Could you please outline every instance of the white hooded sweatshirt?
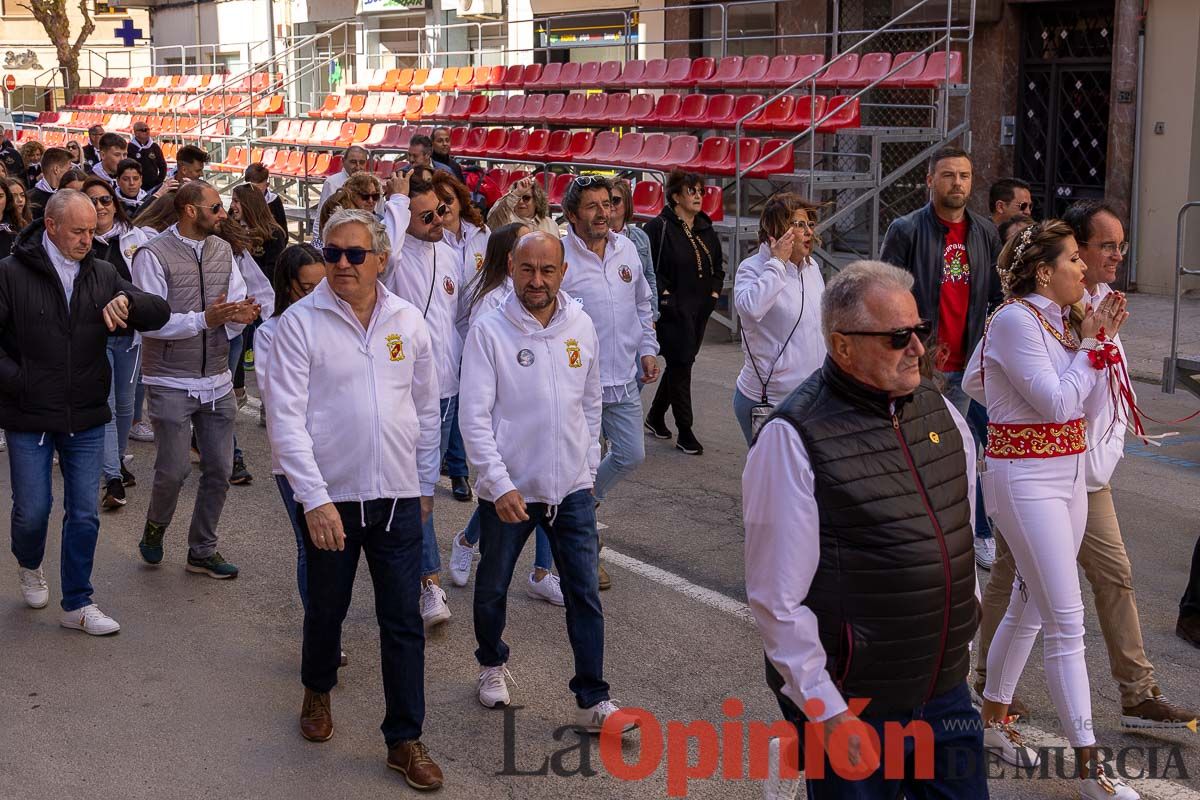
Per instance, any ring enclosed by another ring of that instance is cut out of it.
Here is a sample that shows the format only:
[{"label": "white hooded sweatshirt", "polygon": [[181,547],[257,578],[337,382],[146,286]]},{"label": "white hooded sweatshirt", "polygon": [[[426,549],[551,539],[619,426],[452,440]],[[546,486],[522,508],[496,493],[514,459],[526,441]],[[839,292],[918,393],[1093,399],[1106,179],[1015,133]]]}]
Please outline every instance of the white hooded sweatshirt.
[{"label": "white hooded sweatshirt", "polygon": [[557,505],[570,493],[592,487],[600,458],[599,442],[602,406],[596,330],[588,316],[572,297],[560,291],[554,316],[545,328],[526,310],[515,293],[509,293],[500,307],[480,317],[470,329],[463,355],[463,391],[460,395],[459,422],[468,459],[478,474],[474,489],[481,499],[494,502],[509,491],[518,490],[525,501]]},{"label": "white hooded sweatshirt", "polygon": [[418,310],[378,285],[377,305],[365,332],[349,305],[336,296],[325,279],[309,295],[289,307],[278,319],[270,345],[263,396],[271,445],[300,505],[308,511],[327,503],[431,496],[438,477],[440,457],[440,417],[437,368],[428,330]]},{"label": "white hooded sweatshirt", "polygon": [[406,235],[410,218],[409,197],[397,194],[389,198],[385,205],[383,221],[393,247],[384,283],[391,292],[413,305],[426,321],[436,354],[441,398],[450,398],[459,393],[459,373],[464,335],[458,326],[460,307],[459,259],[454,250],[442,242],[426,242]]},{"label": "white hooded sweatshirt", "polygon": [[659,348],[654,328],[651,291],[642,271],[641,261],[633,242],[625,236],[609,232],[603,261],[572,231],[568,230],[563,240],[568,268],[561,287],[562,291],[577,299],[594,324],[599,341],[600,380],[604,391],[604,402],[614,402],[624,398],[624,388],[640,376],[640,356],[657,355]]}]

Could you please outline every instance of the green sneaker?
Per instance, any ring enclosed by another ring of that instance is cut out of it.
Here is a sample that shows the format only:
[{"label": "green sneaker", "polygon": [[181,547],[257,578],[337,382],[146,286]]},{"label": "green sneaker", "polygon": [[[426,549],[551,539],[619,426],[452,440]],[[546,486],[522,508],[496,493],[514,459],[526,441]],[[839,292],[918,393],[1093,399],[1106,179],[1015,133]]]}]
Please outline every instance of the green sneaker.
[{"label": "green sneaker", "polygon": [[253,349],[248,349],[244,351],[243,362],[245,371],[253,372],[255,369],[255,357]]},{"label": "green sneaker", "polygon": [[236,578],[239,572],[236,566],[226,561],[217,551],[205,559],[197,559],[189,553],[185,569],[191,573],[205,574],[214,579]]},{"label": "green sneaker", "polygon": [[167,526],[147,521],[145,527],[143,536],[138,546],[143,560],[148,564],[157,565],[162,561],[164,553],[163,548],[163,542]]}]

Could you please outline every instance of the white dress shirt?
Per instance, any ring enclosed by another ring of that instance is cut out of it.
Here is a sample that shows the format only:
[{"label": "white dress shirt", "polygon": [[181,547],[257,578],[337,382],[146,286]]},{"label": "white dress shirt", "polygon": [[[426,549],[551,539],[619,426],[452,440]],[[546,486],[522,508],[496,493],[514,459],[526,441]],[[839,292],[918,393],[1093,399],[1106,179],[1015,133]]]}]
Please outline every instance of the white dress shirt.
[{"label": "white dress shirt", "polygon": [[[192,378],[156,377],[143,375],[143,384],[185,390],[191,396],[199,399],[201,403],[211,403],[232,391],[232,373],[227,369],[218,375]],[[135,253],[131,269],[134,284],[140,289],[167,299],[168,287],[165,270],[156,255],[146,247],[139,247]],[[159,330],[142,332],[144,337],[171,340],[187,339],[207,331],[204,310],[197,311],[172,313],[167,323]],[[226,302],[237,302],[247,297],[246,283],[236,263],[231,266]],[[191,239],[182,235],[175,224],[167,230],[193,249],[199,259],[202,253],[204,242]],[[229,322],[224,326],[229,339],[235,338],[244,330],[245,324]]]},{"label": "white dress shirt", "polygon": [[[1101,391],[1104,402],[1096,402],[1094,409],[1094,416],[1088,419],[1088,449],[1085,460],[1086,468],[1086,487],[1088,492],[1098,491],[1108,485],[1119,461],[1123,455],[1127,418],[1123,410],[1115,407],[1106,391]],[[1097,284],[1095,294],[1085,294],[1084,302],[1096,310],[1104,298],[1113,291],[1107,284]],[[1122,361],[1127,363],[1125,352],[1118,334],[1112,338],[1121,353]]]},{"label": "white dress shirt", "polygon": [[772,257],[768,246],[763,244],[758,251],[740,264],[734,278],[733,300],[745,345],[744,365],[737,379],[737,390],[757,403],[766,394],[768,403],[775,406],[823,364],[827,351],[821,327],[821,302],[825,284],[817,263],[811,257],[801,267]]},{"label": "white dress shirt", "polygon": [[[316,215],[319,220],[320,211],[325,202],[339,189],[344,185],[350,176],[344,169],[336,174],[326,179],[323,184],[316,209]],[[322,232],[318,230],[315,234],[319,237]]]},{"label": "white dress shirt", "polygon": [[54,269],[63,285],[69,314],[70,305],[75,282],[80,270],[79,262],[70,259],[63,255],[50,239],[47,233],[43,233],[42,243]]},{"label": "white dress shirt", "polygon": [[[823,721],[847,709],[847,704],[826,669],[826,653],[819,639],[817,617],[804,603],[818,567],[820,555],[820,523],[814,488],[815,478],[808,455],[798,432],[788,421],[776,419],[766,424],[750,451],[743,475],[743,513],[745,528],[745,575],[748,601],[758,627],[768,659],[784,679],[783,693],[801,709],[810,698],[824,701],[824,713],[812,721]],[[975,446],[968,426],[949,401],[945,402],[964,444],[968,487],[975,487]],[[975,491],[966,492],[973,520]]]}]

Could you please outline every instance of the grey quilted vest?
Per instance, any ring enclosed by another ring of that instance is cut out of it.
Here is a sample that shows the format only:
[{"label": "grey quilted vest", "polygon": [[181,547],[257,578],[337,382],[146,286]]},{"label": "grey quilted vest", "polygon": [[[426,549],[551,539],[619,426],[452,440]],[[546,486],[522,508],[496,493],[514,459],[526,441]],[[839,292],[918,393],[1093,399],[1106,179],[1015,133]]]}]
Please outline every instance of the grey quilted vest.
[{"label": "grey quilted vest", "polygon": [[[172,313],[203,312],[207,306],[228,290],[233,263],[233,253],[228,243],[216,236],[208,236],[204,242],[199,263],[193,249],[168,229],[143,246],[155,254],[163,268],[168,288],[166,298]],[[166,340],[147,337],[142,341],[142,367],[144,375],[153,377],[196,378],[216,376],[228,369],[229,341],[223,325],[186,339]]]}]

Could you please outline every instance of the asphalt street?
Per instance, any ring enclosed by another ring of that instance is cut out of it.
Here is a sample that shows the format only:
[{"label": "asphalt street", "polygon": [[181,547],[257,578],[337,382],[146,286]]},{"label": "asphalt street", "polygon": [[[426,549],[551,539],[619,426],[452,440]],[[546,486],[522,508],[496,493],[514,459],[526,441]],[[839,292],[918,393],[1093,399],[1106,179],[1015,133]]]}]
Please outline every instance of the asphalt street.
[{"label": "asphalt street", "polygon": [[[255,481],[247,487],[231,487],[221,526],[221,552],[242,569],[238,580],[220,582],[184,572],[186,527],[198,473],[186,484],[161,568],[144,567],[137,554],[152,472],[153,444],[130,442],[131,469],[140,480],[124,510],[104,514],[94,576],[97,602],[123,625],[118,636],[98,639],[58,627],[60,509],[53,515],[46,567],[53,599],[45,610],[29,610],[22,602],[11,555],[0,572],[0,798],[256,798],[416,796],[384,764],[380,667],[371,587],[363,565],[343,639],[350,660],[332,697],[336,734],[327,744],[308,744],[298,734],[300,607],[295,580],[295,541],[270,474],[268,441],[254,414],[242,412],[237,433]],[[731,413],[730,396],[742,354],[714,324],[693,375],[702,457],[685,456],[669,443],[647,439],[647,463],[599,510],[614,588],[602,595],[606,618],[606,674],[618,703],[651,711],[666,745],[659,767],[634,783],[613,776],[597,743],[566,730],[574,703],[567,687],[572,667],[562,610],[525,597],[522,568],[532,564],[531,542],[510,592],[509,623],[513,700],[522,708],[507,712],[485,709],[476,701],[470,587],[448,589],[453,619],[429,635],[426,652],[426,743],[447,774],[442,797],[584,798],[667,797],[669,735],[682,736],[680,723],[774,721],[779,713],[764,683],[760,639],[745,617],[740,482],[746,449]],[[1200,522],[1200,419],[1155,430],[1178,430],[1159,447],[1130,444],[1112,485],[1133,568],[1146,647],[1165,692],[1178,703],[1200,707],[1200,652],[1174,636],[1177,607]],[[1200,735],[1185,731],[1134,734],[1120,730],[1118,698],[1087,589],[1087,661],[1099,741],[1124,753],[1128,770],[1153,763],[1157,776],[1134,782],[1145,798],[1200,798]],[[1054,737],[1055,723],[1037,645],[1019,692],[1034,709],[1032,739]],[[992,779],[991,796],[999,798],[1076,798],[1071,780]],[[454,501],[444,485],[438,489],[435,515],[443,559],[473,506]],[[759,781],[717,777],[689,782],[689,798],[754,798],[762,796]],[[1160,395],[1154,385],[1139,385],[1144,408],[1157,419],[1176,419],[1200,407],[1200,397]],[[648,753],[657,737],[647,731],[628,737],[622,755],[629,765]],[[698,760],[696,743],[674,752]],[[8,465],[3,459],[0,479],[8,496]],[[743,703],[729,715],[728,697]]]}]

